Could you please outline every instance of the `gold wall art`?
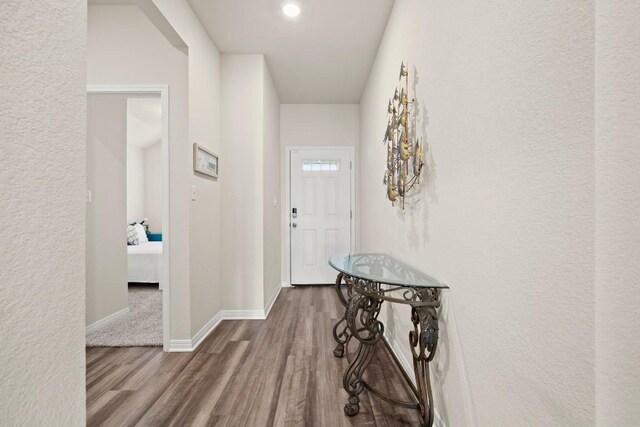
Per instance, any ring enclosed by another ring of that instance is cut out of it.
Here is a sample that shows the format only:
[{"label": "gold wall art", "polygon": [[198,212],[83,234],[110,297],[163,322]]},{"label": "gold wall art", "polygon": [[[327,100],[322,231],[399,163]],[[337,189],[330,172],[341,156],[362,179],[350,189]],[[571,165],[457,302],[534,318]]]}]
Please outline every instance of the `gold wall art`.
[{"label": "gold wall art", "polygon": [[413,105],[415,101],[413,98],[409,99],[409,75],[407,66],[403,62],[400,69],[399,84],[396,88],[393,96],[389,101],[387,109],[387,127],[384,138],[387,152],[386,170],[384,176],[384,183],[387,188],[387,197],[393,205],[398,201],[403,210],[405,206],[405,197],[418,183],[424,165],[423,158],[423,143],[421,138],[417,138],[411,134],[412,124],[415,120],[413,116]]}]

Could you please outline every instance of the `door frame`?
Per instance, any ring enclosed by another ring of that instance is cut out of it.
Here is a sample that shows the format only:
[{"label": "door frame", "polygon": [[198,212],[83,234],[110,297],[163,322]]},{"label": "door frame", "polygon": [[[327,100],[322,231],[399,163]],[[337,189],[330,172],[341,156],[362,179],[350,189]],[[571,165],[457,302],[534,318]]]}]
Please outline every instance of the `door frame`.
[{"label": "door frame", "polygon": [[170,351],[171,312],[170,307],[171,297],[170,274],[170,190],[170,146],[169,119],[170,115],[169,106],[169,85],[163,84],[157,85],[137,84],[129,85],[87,85],[87,94],[156,95],[160,96],[162,111],[161,163],[162,183],[162,238],[163,242],[162,267],[160,274],[160,279],[162,283],[163,299],[163,351]]},{"label": "door frame", "polygon": [[351,213],[350,224],[350,252],[354,252],[356,244],[356,183],[355,179],[356,169],[355,146],[285,146],[285,184],[284,188],[285,196],[285,213],[283,216],[282,226],[285,231],[284,246],[284,253],[286,270],[285,271],[284,283],[291,286],[292,269],[291,260],[291,229],[290,225],[291,215],[291,153],[294,151],[309,151],[316,150],[339,151],[345,151],[349,152],[351,158],[350,171],[350,209]]}]

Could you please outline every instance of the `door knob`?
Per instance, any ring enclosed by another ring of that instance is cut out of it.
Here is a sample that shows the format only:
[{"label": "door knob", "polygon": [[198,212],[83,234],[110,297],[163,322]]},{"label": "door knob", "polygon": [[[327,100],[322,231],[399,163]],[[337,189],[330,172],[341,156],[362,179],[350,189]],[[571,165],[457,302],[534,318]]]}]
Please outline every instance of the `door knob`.
[{"label": "door knob", "polygon": [[296,228],[297,227],[297,223],[293,223],[291,224],[293,228]]}]

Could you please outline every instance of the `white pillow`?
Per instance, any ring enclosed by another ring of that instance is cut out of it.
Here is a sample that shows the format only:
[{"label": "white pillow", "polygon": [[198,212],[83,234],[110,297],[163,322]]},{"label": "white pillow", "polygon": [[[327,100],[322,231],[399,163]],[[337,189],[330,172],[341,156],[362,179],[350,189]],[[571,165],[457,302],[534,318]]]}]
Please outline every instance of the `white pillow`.
[{"label": "white pillow", "polygon": [[127,245],[139,245],[138,232],[134,225],[128,225],[127,228]]},{"label": "white pillow", "polygon": [[145,230],[144,226],[138,223],[136,223],[134,227],[135,227],[139,244],[144,243],[149,241]]}]

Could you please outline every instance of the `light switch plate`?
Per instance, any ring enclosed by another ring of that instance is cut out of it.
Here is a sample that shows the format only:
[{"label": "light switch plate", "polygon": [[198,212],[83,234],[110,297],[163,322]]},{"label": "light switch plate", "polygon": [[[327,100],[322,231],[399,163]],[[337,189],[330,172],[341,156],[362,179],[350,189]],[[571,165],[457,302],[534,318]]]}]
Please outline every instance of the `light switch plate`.
[{"label": "light switch plate", "polygon": [[196,186],[194,185],[192,185],[191,197],[192,201],[196,201]]}]

